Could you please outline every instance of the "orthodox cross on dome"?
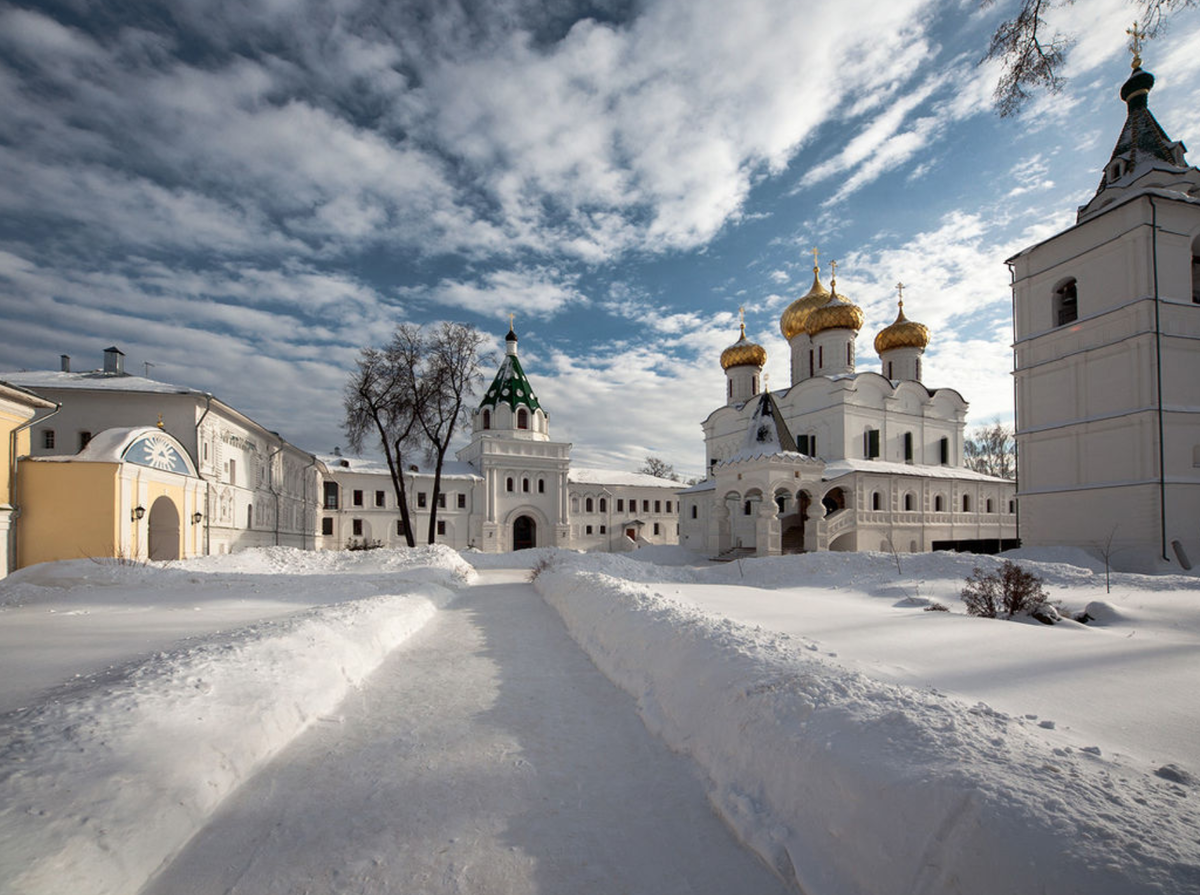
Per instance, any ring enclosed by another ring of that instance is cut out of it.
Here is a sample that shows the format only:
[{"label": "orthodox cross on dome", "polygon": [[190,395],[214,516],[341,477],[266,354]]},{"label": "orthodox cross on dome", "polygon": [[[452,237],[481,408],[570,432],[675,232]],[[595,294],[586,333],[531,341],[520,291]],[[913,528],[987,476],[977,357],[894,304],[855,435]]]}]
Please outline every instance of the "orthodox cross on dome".
[{"label": "orthodox cross on dome", "polygon": [[819,250],[817,247],[813,247],[810,251],[813,256],[813,262],[814,272],[819,271],[819,265],[818,261],[819,255]]},{"label": "orthodox cross on dome", "polygon": [[510,331],[514,331],[514,324],[515,314],[511,313],[509,315],[510,327]]},{"label": "orthodox cross on dome", "polygon": [[1132,27],[1126,30],[1126,34],[1130,36],[1130,43],[1129,48],[1133,56],[1131,64],[1131,68],[1136,69],[1140,68],[1142,62],[1140,52],[1143,45],[1143,41],[1148,37],[1147,32],[1140,28],[1136,20]]},{"label": "orthodox cross on dome", "polygon": [[838,262],[835,260],[830,261],[831,273],[831,289],[836,283],[836,270]]},{"label": "orthodox cross on dome", "polygon": [[899,281],[894,285],[897,289],[898,293],[900,308],[903,304],[903,290],[906,285]]}]

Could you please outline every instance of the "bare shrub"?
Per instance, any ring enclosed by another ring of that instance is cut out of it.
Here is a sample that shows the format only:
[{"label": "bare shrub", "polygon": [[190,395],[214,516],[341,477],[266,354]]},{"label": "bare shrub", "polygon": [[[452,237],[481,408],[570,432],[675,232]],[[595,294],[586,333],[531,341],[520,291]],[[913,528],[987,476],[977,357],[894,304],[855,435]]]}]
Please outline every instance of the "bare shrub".
[{"label": "bare shrub", "polygon": [[996,618],[1003,612],[1008,619],[1021,612],[1030,613],[1038,611],[1048,603],[1048,596],[1042,587],[1042,579],[1006,559],[998,570],[986,573],[976,566],[960,595],[967,608],[968,614],[981,617]]},{"label": "bare shrub", "polygon": [[364,551],[382,548],[383,544],[381,540],[370,540],[364,538],[361,542],[353,539],[347,542],[346,549],[349,551]]},{"label": "bare shrub", "polygon": [[926,606],[923,611],[930,612],[949,612],[949,608],[943,604],[935,601]]},{"label": "bare shrub", "polygon": [[527,580],[532,583],[539,577],[542,572],[552,569],[555,566],[552,557],[544,556],[532,566]]}]

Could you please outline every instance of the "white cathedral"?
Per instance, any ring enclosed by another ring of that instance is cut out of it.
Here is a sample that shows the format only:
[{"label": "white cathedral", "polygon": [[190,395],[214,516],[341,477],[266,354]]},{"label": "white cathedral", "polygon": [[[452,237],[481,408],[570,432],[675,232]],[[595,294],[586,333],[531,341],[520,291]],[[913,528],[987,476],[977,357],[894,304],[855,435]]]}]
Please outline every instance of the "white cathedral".
[{"label": "white cathedral", "polygon": [[779,326],[791,349],[791,386],[771,393],[760,388],[766,350],[746,338],[743,324],[740,338],[720,355],[727,379],[726,402],[703,422],[709,478],[681,493],[680,544],[711,555],[771,555],[794,552],[876,550],[903,552],[952,549],[992,552],[1016,546],[1015,483],[972,471],[963,465],[963,434],[968,403],[951,388],[930,389],[922,383],[922,357],[929,340],[928,328],[905,317],[902,298],[896,321],[876,335],[874,344],[881,360],[881,373],[856,369],[857,338],[864,321],[862,310],[836,291],[836,275],[826,289],[814,264],[812,289],[785,309]]}]

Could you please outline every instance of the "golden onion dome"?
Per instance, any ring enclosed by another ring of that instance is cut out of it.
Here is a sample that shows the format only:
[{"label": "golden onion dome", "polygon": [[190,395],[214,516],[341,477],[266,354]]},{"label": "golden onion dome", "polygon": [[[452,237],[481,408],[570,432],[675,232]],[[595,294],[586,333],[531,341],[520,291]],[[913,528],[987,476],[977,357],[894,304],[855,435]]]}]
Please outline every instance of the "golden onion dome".
[{"label": "golden onion dome", "polygon": [[827,302],[811,312],[807,319],[805,329],[810,337],[827,330],[840,328],[860,330],[864,322],[864,315],[860,308],[836,293],[836,280],[831,280],[830,296]]},{"label": "golden onion dome", "polygon": [[888,350],[896,348],[918,348],[923,350],[927,347],[929,340],[929,330],[925,325],[906,319],[903,310],[903,300],[899,304],[899,311],[896,320],[890,325],[878,333],[874,341],[874,346],[877,353],[881,354]]},{"label": "golden onion dome", "polygon": [[819,281],[819,268],[814,265],[813,270],[814,277],[813,284],[808,293],[793,301],[784,311],[780,320],[780,327],[783,337],[789,341],[795,336],[804,332],[807,320],[812,311],[828,302],[831,293]]},{"label": "golden onion dome", "polygon": [[746,338],[744,323],[742,323],[739,340],[724,350],[720,357],[720,362],[723,369],[727,370],[735,366],[750,365],[761,367],[765,365],[767,356],[764,348]]}]

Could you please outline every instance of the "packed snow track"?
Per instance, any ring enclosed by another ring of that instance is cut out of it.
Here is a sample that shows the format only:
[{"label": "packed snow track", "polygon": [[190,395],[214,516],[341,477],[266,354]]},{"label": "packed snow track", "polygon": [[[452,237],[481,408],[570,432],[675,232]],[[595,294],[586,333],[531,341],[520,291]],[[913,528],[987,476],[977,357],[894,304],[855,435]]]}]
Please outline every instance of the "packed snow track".
[{"label": "packed snow track", "polygon": [[557,615],[526,582],[526,570],[492,570],[402,646],[337,711],[308,730],[224,802],[210,822],[144,890],[147,895],[188,895],[192,893],[552,893],[782,893],[788,889],[714,816],[694,768],[647,732],[631,699],[606,679],[568,635]]}]

